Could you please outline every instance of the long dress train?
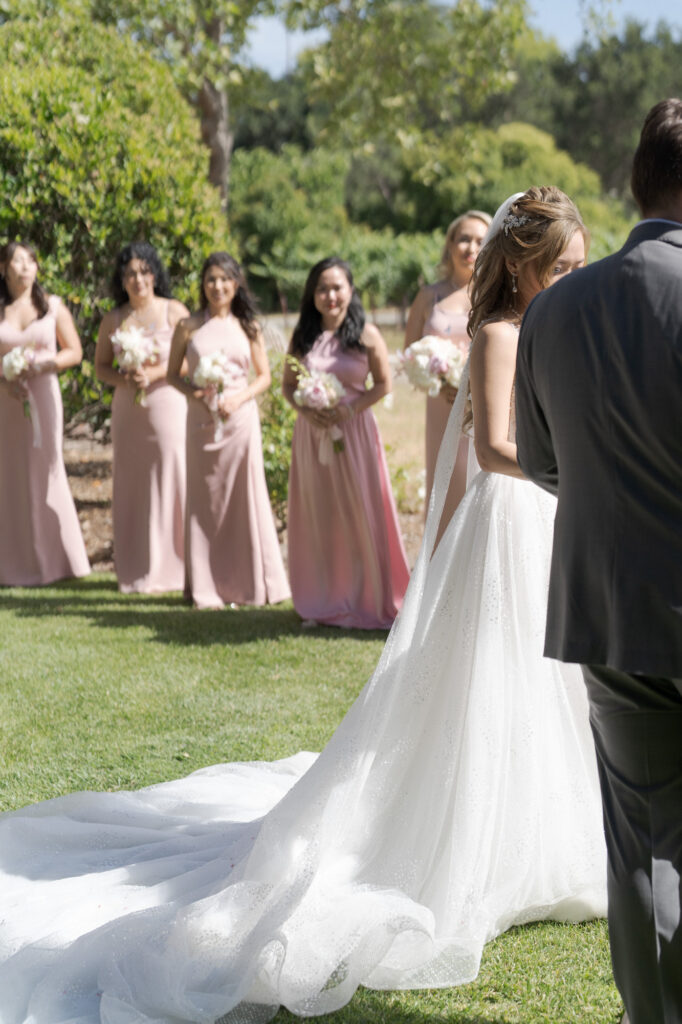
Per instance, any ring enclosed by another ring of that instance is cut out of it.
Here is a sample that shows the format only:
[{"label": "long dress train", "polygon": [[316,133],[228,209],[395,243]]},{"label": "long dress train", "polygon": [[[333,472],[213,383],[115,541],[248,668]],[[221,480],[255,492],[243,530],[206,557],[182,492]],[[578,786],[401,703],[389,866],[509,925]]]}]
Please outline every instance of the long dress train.
[{"label": "long dress train", "polygon": [[377,989],[460,985],[476,976],[484,943],[513,924],[539,919],[580,920],[605,914],[605,859],[596,768],[579,670],[542,659],[542,635],[554,501],[525,481],[478,472],[434,554],[436,530],[459,440],[466,376],[441,451],[423,545],[403,606],[375,672],[321,755],[304,754],[271,764],[220,765],[137,793],[76,794],[7,815],[0,822],[0,980],[2,1024],[180,1024],[186,1022],[245,1024],[269,1020],[282,1003],[301,1016],[327,1012],[346,1004],[360,983]]}]

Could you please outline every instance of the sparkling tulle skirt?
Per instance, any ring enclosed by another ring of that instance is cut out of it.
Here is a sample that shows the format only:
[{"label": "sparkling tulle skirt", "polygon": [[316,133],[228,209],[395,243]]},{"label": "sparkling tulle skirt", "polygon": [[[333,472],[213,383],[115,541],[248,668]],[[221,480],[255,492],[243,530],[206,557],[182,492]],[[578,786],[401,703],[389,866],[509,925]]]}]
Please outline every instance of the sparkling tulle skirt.
[{"label": "sparkling tulle skirt", "polygon": [[[526,482],[478,472],[433,555],[434,526],[428,524],[425,543],[403,607],[374,674],[320,756],[305,754],[270,764],[221,765],[137,793],[75,794],[5,816],[0,822],[1,1024],[180,1024],[186,1022],[244,1024],[269,1020],[282,1003],[301,1016],[329,1012],[346,1004],[359,984],[381,989],[453,986],[475,978],[484,944],[513,924],[547,918],[576,921],[606,914],[605,863],[597,775],[580,672],[541,657],[554,500]],[[441,495],[457,436],[436,476]],[[437,498],[429,522],[438,519]]]}]

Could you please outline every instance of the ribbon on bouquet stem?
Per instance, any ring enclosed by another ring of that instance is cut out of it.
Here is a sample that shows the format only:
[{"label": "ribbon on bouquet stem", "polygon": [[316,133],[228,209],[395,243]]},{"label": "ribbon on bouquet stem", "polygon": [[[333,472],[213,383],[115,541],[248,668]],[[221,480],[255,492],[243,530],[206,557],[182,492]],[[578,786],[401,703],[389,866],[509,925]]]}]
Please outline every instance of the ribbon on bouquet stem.
[{"label": "ribbon on bouquet stem", "polygon": [[206,389],[204,400],[213,420],[214,431],[213,436],[213,442],[218,443],[224,439],[226,420],[220,412],[219,403],[219,399],[223,389],[219,389],[213,385],[208,385]]},{"label": "ribbon on bouquet stem", "polygon": [[331,465],[335,452],[339,452],[344,450],[343,441],[343,433],[337,425],[333,426],[324,430],[320,439],[318,453],[319,460],[322,465]]},{"label": "ribbon on bouquet stem", "polygon": [[28,393],[28,397],[24,403],[26,412],[31,422],[33,437],[33,448],[40,448],[42,444],[42,434],[41,430],[38,405],[32,392],[29,387]]}]

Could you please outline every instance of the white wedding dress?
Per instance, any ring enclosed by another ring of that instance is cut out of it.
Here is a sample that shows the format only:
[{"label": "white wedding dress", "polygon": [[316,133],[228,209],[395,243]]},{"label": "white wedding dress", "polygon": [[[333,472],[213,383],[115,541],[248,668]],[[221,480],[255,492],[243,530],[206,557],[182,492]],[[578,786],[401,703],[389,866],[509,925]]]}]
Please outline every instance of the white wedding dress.
[{"label": "white wedding dress", "polygon": [[135,793],[76,793],[0,818],[0,1006],[1,1024],[211,1024],[250,1024],[270,1019],[282,1003],[301,1016],[328,1012],[346,1004],[359,984],[381,989],[453,986],[477,976],[483,944],[513,924],[547,918],[576,921],[606,914],[605,863],[597,776],[582,680],[578,669],[545,660],[542,651],[554,501],[528,482],[478,471],[432,559],[433,541],[459,438],[465,379],[442,448],[424,542],[404,605],[372,677],[320,756],[303,753],[280,762],[217,766]]}]

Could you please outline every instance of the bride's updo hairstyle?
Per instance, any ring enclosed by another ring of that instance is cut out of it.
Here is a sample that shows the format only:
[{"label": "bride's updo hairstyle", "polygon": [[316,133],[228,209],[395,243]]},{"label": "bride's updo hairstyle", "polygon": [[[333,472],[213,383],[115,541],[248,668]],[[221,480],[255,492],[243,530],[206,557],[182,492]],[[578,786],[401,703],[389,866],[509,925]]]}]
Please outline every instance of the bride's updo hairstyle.
[{"label": "bride's updo hairstyle", "polygon": [[587,245],[589,240],[587,230],[575,205],[565,193],[553,186],[534,186],[512,201],[498,224],[496,216],[477,258],[470,289],[472,307],[468,323],[468,333],[472,338],[483,321],[514,313],[515,309],[512,275],[507,266],[508,261],[521,266],[531,264],[543,289],[550,283],[553,268],[577,230],[581,232]]}]

